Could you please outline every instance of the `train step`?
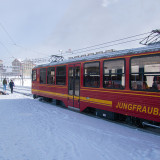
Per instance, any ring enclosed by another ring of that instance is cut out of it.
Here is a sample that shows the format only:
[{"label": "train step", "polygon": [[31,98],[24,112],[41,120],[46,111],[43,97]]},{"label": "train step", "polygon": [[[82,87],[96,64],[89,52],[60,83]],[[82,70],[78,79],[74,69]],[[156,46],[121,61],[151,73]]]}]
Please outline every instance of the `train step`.
[{"label": "train step", "polygon": [[68,106],[68,108],[75,111],[80,112],[80,108],[76,108],[71,106]]},{"label": "train step", "polygon": [[143,127],[144,126],[147,126],[160,129],[160,126],[159,126],[145,122],[142,122]]}]

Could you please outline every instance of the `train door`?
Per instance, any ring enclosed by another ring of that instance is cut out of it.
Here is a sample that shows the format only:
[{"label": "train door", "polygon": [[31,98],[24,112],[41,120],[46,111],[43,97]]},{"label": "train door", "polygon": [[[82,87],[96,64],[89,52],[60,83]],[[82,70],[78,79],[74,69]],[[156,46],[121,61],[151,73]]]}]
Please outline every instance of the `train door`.
[{"label": "train door", "polygon": [[74,65],[69,65],[68,74],[68,95],[69,93],[68,102],[68,106],[78,108],[80,108],[80,102],[79,104],[80,100],[80,64],[76,64]]}]

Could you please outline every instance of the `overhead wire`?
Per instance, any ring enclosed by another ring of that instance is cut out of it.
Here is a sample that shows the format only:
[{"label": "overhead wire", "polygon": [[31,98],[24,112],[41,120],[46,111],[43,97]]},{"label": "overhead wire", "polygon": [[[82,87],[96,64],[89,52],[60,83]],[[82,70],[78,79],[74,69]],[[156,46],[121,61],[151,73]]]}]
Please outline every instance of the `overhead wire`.
[{"label": "overhead wire", "polygon": [[[23,47],[23,46],[18,44],[14,41],[12,37],[4,26],[4,24],[3,26],[1,22],[0,21],[0,25],[3,30],[7,35],[11,41],[12,43],[11,44],[17,47],[22,48],[26,50],[31,50],[33,52],[37,53],[38,54],[42,54],[40,55],[44,54],[44,53],[37,51],[33,50],[34,49],[29,49],[25,47]],[[9,53],[9,51],[5,45],[1,42],[0,42],[3,47],[5,48],[8,53]],[[45,55],[46,55],[47,54],[45,54]]]},{"label": "overhead wire", "polygon": [[14,45],[15,44],[17,44],[15,42],[9,33],[6,29],[2,24],[0,21],[0,25],[3,30],[7,35]]},{"label": "overhead wire", "polygon": [[4,47],[8,54],[9,53],[10,55],[10,52],[6,46],[0,41],[0,44]]},{"label": "overhead wire", "polygon": [[[152,32],[145,32],[147,33],[138,34],[136,35],[123,38],[111,41],[110,41],[103,43],[90,46],[78,49],[76,49],[68,53],[66,51],[65,56],[81,53],[87,52],[100,49],[113,46],[117,45],[131,42],[143,39],[141,38],[125,41],[123,40],[125,40],[141,36],[143,36],[143,35],[151,33]],[[27,48],[20,45],[16,43],[15,42],[12,37],[11,37],[9,33],[2,24],[1,22],[0,25],[1,27],[8,36],[12,42],[12,46],[13,44],[14,46],[29,50],[31,50],[33,52],[38,53],[36,54],[47,55],[41,52],[30,49]],[[5,46],[2,42],[0,42],[1,44],[7,51],[9,53],[8,49]],[[60,54],[55,54],[57,55],[61,55],[64,53],[58,53]],[[120,42],[123,41],[125,42]],[[115,43],[118,42],[120,43]]]},{"label": "overhead wire", "polygon": [[[111,43],[113,43],[129,39],[137,37],[151,33],[152,32],[144,32],[146,33],[139,34],[132,36],[127,37],[115,40],[106,42],[104,43],[94,45],[83,48],[73,50],[71,53],[65,53],[65,55],[69,55],[81,53],[90,51],[99,49],[103,48],[117,45],[127,43],[134,41],[140,40],[143,38],[135,39],[127,41],[114,44]],[[30,50],[33,52],[37,53],[38,54],[45,55],[47,54],[38,51],[32,50],[34,49],[29,49]],[[28,48],[27,48],[15,43],[11,44],[24,49],[28,49]],[[58,53],[60,54],[56,54],[56,55],[60,55],[63,53]],[[107,46],[104,44],[110,44],[112,45],[107,45]],[[102,47],[97,47],[100,46]]]},{"label": "overhead wire", "polygon": [[[76,49],[68,53],[66,53],[64,54],[68,56],[71,55],[81,53],[87,52],[95,50],[104,48],[113,46],[121,44],[123,44],[135,41],[141,40],[145,37],[142,38],[139,38],[131,40],[125,41],[123,40],[125,40],[141,36],[151,33],[152,32],[144,32],[146,33],[139,34],[132,36],[127,37],[115,40],[106,42],[104,43],[99,44],[90,46],[84,48]],[[124,42],[115,43],[115,42],[119,42],[117,41],[124,41]],[[112,44],[110,45],[104,45],[106,44]],[[61,53],[60,53],[56,55],[61,55]],[[102,46],[100,47],[97,46]]]},{"label": "overhead wire", "polygon": [[136,39],[123,42],[121,42],[114,44],[109,45],[97,48],[85,50],[86,51],[81,51],[74,53],[76,54],[90,51],[95,50],[101,49],[104,48],[113,46],[126,43],[135,41],[140,40],[144,39],[143,38],[140,38]]},{"label": "overhead wire", "polygon": [[144,33],[136,35],[123,38],[116,40],[111,41],[99,44],[87,47],[74,50],[73,51],[73,52],[81,50],[95,47],[103,45],[110,43],[114,43],[115,42],[124,40],[136,37],[140,36],[151,33],[152,32],[148,32]]}]

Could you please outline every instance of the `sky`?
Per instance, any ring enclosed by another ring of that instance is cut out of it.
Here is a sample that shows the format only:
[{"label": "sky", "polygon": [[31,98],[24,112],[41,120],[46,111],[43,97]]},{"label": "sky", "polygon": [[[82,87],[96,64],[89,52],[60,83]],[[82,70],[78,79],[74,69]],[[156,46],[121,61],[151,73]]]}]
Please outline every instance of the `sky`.
[{"label": "sky", "polygon": [[[24,60],[24,59],[41,58],[62,53],[63,57],[67,56],[67,51],[69,50],[74,51],[83,48],[116,40],[131,36],[149,32],[155,29],[160,29],[159,20],[160,14],[159,10],[160,0],[93,0],[33,0],[0,0],[0,58],[7,65],[16,58]],[[117,45],[109,47],[99,48],[98,51],[112,49],[118,50],[139,47],[139,41]],[[94,50],[87,52],[96,52]],[[142,35],[145,37],[148,35]]]}]

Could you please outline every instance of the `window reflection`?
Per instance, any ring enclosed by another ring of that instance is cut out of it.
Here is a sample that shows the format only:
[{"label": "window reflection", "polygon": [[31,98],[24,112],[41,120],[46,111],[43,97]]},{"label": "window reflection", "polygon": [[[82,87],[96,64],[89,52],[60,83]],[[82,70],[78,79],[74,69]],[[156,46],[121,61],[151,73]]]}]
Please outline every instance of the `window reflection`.
[{"label": "window reflection", "polygon": [[53,67],[51,67],[47,69],[47,83],[50,84],[55,84],[55,68]]},{"label": "window reflection", "polygon": [[107,60],[109,61],[104,61],[104,70],[103,83],[103,87],[106,88],[122,89],[124,88],[125,84],[124,66],[124,60]]},{"label": "window reflection", "polygon": [[147,56],[132,58],[131,61],[131,71],[130,75],[131,85],[131,89],[136,90],[143,90],[152,91],[156,91],[160,90],[160,55],[155,55],[151,56]]},{"label": "window reflection", "polygon": [[60,66],[56,68],[56,84],[59,85],[65,85],[66,81],[66,66]]},{"label": "window reflection", "polygon": [[46,84],[46,68],[41,68],[40,71],[40,83],[45,84]]},{"label": "window reflection", "polygon": [[89,63],[85,63],[84,66],[84,86],[87,87],[99,87],[100,85],[100,63],[98,62],[91,62]]}]

